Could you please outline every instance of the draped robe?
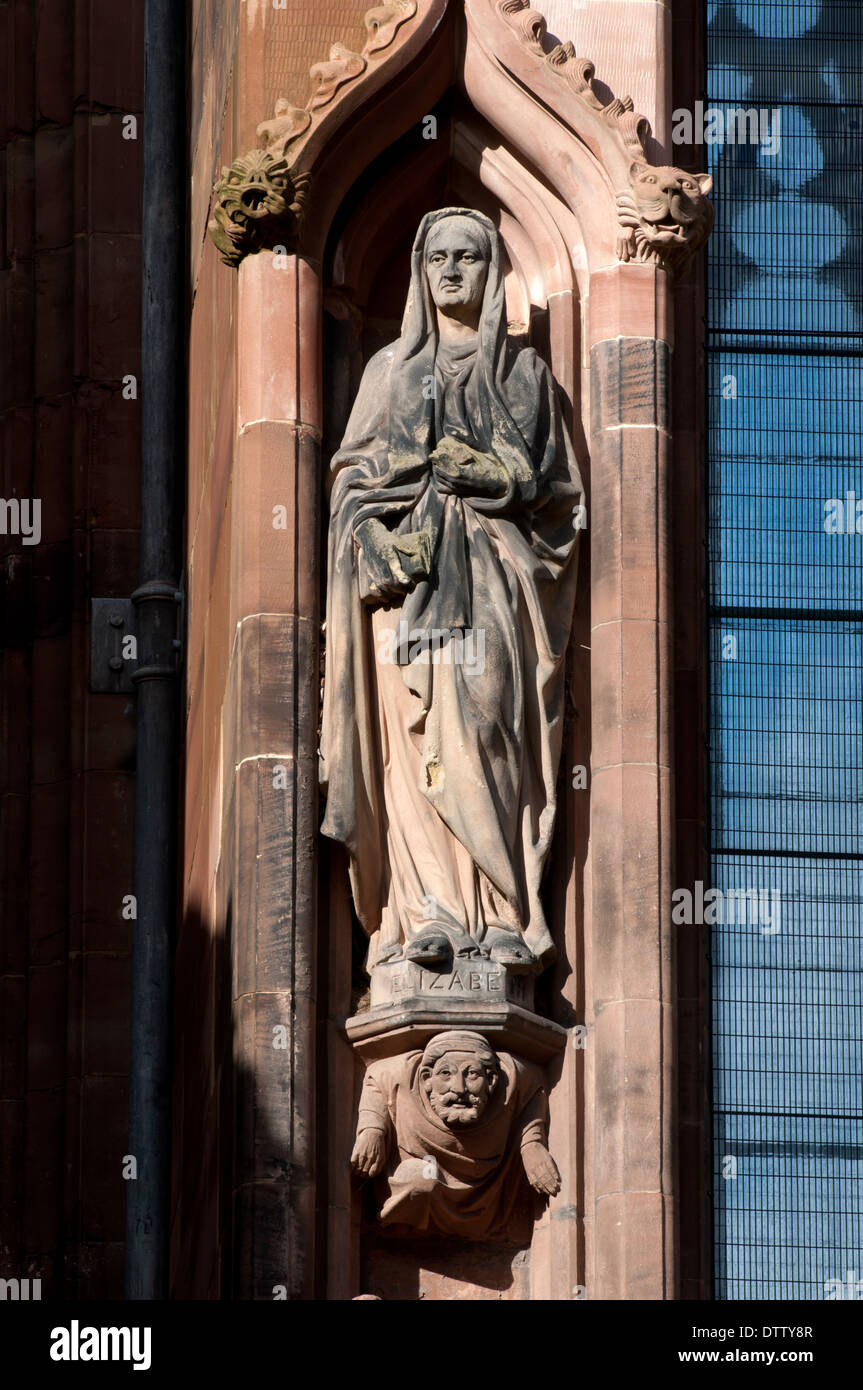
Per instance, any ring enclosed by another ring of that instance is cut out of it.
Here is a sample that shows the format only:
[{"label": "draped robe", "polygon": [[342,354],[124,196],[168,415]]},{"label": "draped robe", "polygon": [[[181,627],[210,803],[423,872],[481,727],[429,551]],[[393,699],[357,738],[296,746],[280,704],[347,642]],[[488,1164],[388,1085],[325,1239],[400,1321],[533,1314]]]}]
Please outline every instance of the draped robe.
[{"label": "draped robe", "polygon": [[[549,959],[553,950],[539,895],[554,823],[556,778],[561,746],[564,664],[573,611],[578,531],[574,520],[583,496],[577,463],[560,414],[553,377],[535,351],[508,339],[499,238],[488,218],[466,209],[447,209],[424,217],[414,243],[411,286],[400,339],[369,360],[331,476],[325,689],[321,745],[321,784],[328,800],[322,831],[347,846],[356,912],[373,941],[372,956],[409,939],[433,923],[482,943],[500,932],[517,933],[539,959]],[[435,222],[453,213],[479,221],[492,247],[476,341],[455,347],[438,343],[436,318],[424,266],[424,245]],[[432,541],[431,571],[400,600],[375,607],[364,602],[364,562],[356,530],[373,517],[397,535],[425,530]],[[502,469],[502,495],[454,495],[437,485],[429,455],[444,435],[494,458]],[[473,663],[391,642],[392,660],[382,660],[391,632],[473,633]]]},{"label": "draped robe", "polygon": [[498,1085],[480,1121],[451,1130],[432,1110],[421,1077],[422,1049],[399,1056],[373,1062],[367,1067],[360,1101],[358,1132],[375,1128],[384,1136],[389,1152],[386,1174],[378,1180],[383,1200],[379,1219],[384,1226],[402,1226],[478,1239],[505,1231],[512,1237],[517,1206],[526,1186],[520,1151],[529,1143],[545,1145],[548,1102],[542,1072],[537,1065],[500,1051]]}]

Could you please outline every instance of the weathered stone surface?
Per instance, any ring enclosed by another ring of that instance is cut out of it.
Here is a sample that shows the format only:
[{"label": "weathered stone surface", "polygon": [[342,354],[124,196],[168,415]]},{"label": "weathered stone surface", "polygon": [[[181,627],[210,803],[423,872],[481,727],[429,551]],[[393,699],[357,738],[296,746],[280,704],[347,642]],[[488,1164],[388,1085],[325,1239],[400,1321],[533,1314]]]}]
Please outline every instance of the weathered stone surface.
[{"label": "weathered stone surface", "polygon": [[668,392],[669,348],[664,342],[627,337],[600,340],[591,348],[591,363],[595,388],[592,395],[591,430],[595,436],[599,431],[626,425],[640,425],[668,429]]},{"label": "weathered stone surface", "polygon": [[589,1200],[593,1218],[588,1230],[589,1298],[662,1298],[674,1296],[676,1265],[668,1239],[675,1217],[673,1000],[674,960],[670,915],[672,813],[671,750],[670,572],[667,535],[668,481],[668,349],[665,341],[620,338],[599,341],[591,350],[592,446],[594,501],[592,676],[591,878],[593,931],[589,947],[589,1000],[586,1011],[592,1041],[586,1063],[588,1095],[586,1142],[591,1152]]},{"label": "weathered stone surface", "polygon": [[383,962],[371,973],[371,1008],[375,1009],[392,1004],[405,1005],[408,1000],[413,1004],[431,1002],[433,1008],[437,1001],[454,1008],[457,1001],[470,1006],[479,1001],[509,1001],[529,1009],[533,1007],[534,983],[532,977],[511,974],[505,968],[477,955],[473,958],[454,961],[452,969],[430,968],[405,959]]},{"label": "weathered stone surface", "polygon": [[[327,809],[322,830],[349,849],[356,912],[370,937],[372,977],[394,960],[447,970],[472,956],[517,977],[538,972],[554,953],[539,891],[554,822],[564,669],[574,596],[581,480],[550,375],[534,354],[506,337],[502,241],[488,217],[473,210],[447,208],[424,217],[412,253],[412,283],[401,339],[369,363],[332,475],[326,677],[321,750]],[[501,977],[482,968],[464,989],[464,1007]],[[404,992],[404,970],[373,991],[373,1008]],[[447,984],[451,1004],[463,986],[457,969]],[[517,1002],[532,1007],[526,990]]]},{"label": "weathered stone surface", "polygon": [[265,150],[251,152],[235,159],[230,168],[225,169],[214,190],[214,215],[207,230],[226,264],[235,268],[248,253],[278,246],[293,250],[296,244],[309,178],[307,174],[293,175],[284,158],[276,158]]},{"label": "weathered stone surface", "polygon": [[345,1024],[346,1032],[358,1055],[367,1060],[389,1056],[426,1041],[442,1029],[465,1025],[467,1020],[495,1043],[531,1060],[545,1063],[565,1046],[568,1034],[563,1027],[509,1001],[495,1002],[477,997],[465,1004],[459,1001],[450,1004],[444,999],[412,996],[393,1004],[353,1015]]},{"label": "weathered stone surface", "polygon": [[604,340],[614,340],[621,336],[636,339],[661,339],[670,343],[672,338],[670,317],[668,312],[671,283],[667,274],[653,265],[631,263],[611,265],[598,270],[590,276],[587,306],[587,336],[590,347]]},{"label": "weathered stone surface", "polygon": [[524,1175],[536,1192],[549,1197],[560,1191],[560,1176],[546,1146],[547,1101],[541,1069],[504,1053],[497,1054],[482,1035],[465,1029],[439,1033],[420,1049],[373,1063],[367,1069],[361,1099],[352,1166],[361,1179],[381,1177],[382,1205],[378,1217],[381,1226],[480,1239],[511,1232],[513,1212],[522,1196]]},{"label": "weathered stone surface", "polygon": [[515,1243],[462,1241],[451,1236],[436,1239],[428,1237],[392,1239],[384,1232],[380,1236],[369,1234],[364,1243],[361,1287],[371,1291],[363,1297],[388,1301],[525,1301],[531,1298],[530,1276],[532,1251]]},{"label": "weathered stone surface", "polygon": [[[285,729],[302,741],[297,768],[314,763],[314,706],[303,680],[301,709],[291,671],[313,651],[319,578],[313,526],[321,481],[315,449],[321,436],[320,289],[315,270],[348,190],[392,140],[405,134],[450,82],[456,53],[467,98],[502,137],[498,148],[483,147],[479,122],[457,121],[435,152],[390,174],[411,196],[372,180],[365,196],[347,276],[336,248],[334,281],[364,315],[384,277],[378,243],[417,206],[434,206],[436,181],[492,215],[513,254],[513,282],[522,282],[518,321],[539,313],[531,331],[572,403],[576,448],[600,380],[588,371],[580,339],[668,338],[667,276],[654,258],[615,265],[619,192],[635,196],[629,173],[651,138],[630,101],[602,102],[590,62],[564,42],[545,62],[537,46],[543,25],[527,4],[469,0],[464,54],[450,28],[434,62],[413,35],[435,29],[438,7],[420,0],[416,22],[387,25],[410,5],[378,5],[366,44],[360,14],[258,8],[243,15],[220,163],[246,147],[283,90],[304,100],[303,77],[336,38],[365,61],[319,72],[324,99],[307,120],[286,98],[263,134],[315,172],[303,230],[303,257],[278,266],[269,251],[245,258],[237,283],[205,253],[194,316],[200,396],[194,428],[192,511],[201,598],[194,634],[196,707],[189,730],[204,730],[188,801],[203,833],[192,835],[192,886],[212,902],[210,855],[219,854],[216,735],[224,694],[212,657],[227,665],[237,620],[261,627],[261,668],[251,648],[233,667],[225,719],[243,710],[243,756],[262,764],[285,699]],[[576,736],[564,742],[572,761],[589,763],[593,724],[595,786],[574,794],[547,907],[561,960],[539,983],[540,1004],[569,1025],[587,1004],[587,1051],[553,1056],[548,1066],[557,1104],[554,1152],[565,1173],[564,1189],[534,1236],[530,1255],[453,1237],[364,1235],[361,1262],[347,1168],[354,1057],[342,1029],[351,1006],[351,909],[332,878],[345,873],[341,846],[323,851],[322,890],[330,897],[315,923],[302,908],[294,917],[304,954],[318,948],[331,982],[319,1015],[297,1018],[296,1045],[327,1054],[317,1102],[300,1088],[291,1098],[302,1143],[310,1122],[320,1125],[319,1210],[328,1212],[328,1297],[570,1297],[587,1270],[591,1297],[664,1296],[673,1283],[673,1202],[636,1189],[657,1179],[662,1195],[670,1192],[668,1122],[669,1076],[617,1123],[644,1071],[673,1056],[664,1008],[674,981],[661,910],[669,860],[667,585],[664,381],[640,370],[620,347],[603,384],[600,431],[590,442],[594,584],[581,600],[571,692]],[[372,1008],[348,1021],[357,1056],[374,1061],[411,1050],[460,1020],[443,1011],[423,971],[449,983],[463,969],[456,959],[425,963],[392,957],[376,966]],[[606,53],[600,76],[634,74],[639,107],[666,125],[660,6],[593,0],[578,39]],[[314,865],[314,845],[295,857],[289,841],[315,829],[313,798],[298,794],[287,826],[267,795],[258,808],[267,826],[258,840],[250,832],[251,800],[241,806],[236,859],[252,857],[241,880],[246,894],[256,870],[272,886],[276,859],[289,865],[284,889],[289,914]],[[316,1238],[313,1205],[304,1197],[288,1223],[244,1189],[253,1235],[241,1238],[238,1287],[248,1293],[270,1229],[299,1270]],[[504,996],[473,1024],[496,1046],[522,1056],[554,1053],[565,1034],[542,1035],[542,1020],[514,1000],[535,986],[533,976],[512,974]],[[280,477],[297,484],[277,546],[257,528],[261,502],[279,491]],[[409,80],[386,87],[376,49],[389,33],[411,67]],[[217,140],[196,159],[199,233]],[[642,971],[651,988],[633,1039],[624,1024]],[[279,672],[282,614],[297,641]],[[243,1108],[243,1145],[265,1117]],[[624,53],[616,36],[620,12],[635,32]],[[604,989],[620,1008],[597,1027]],[[522,156],[538,162],[543,188],[518,166]],[[272,933],[275,950],[294,949],[278,921]],[[418,991],[384,1002],[397,978]],[[611,1183],[622,1170],[626,1199],[616,1208]],[[212,109],[221,113],[226,79],[213,84]],[[207,477],[216,430],[223,461]],[[660,225],[636,204],[638,229]],[[650,1278],[636,1257],[639,1242],[649,1251]],[[227,642],[218,629],[221,608],[231,615]],[[585,828],[591,799],[596,811],[590,845]],[[243,1066],[259,1065],[249,1038]],[[262,963],[280,973],[266,943]],[[227,582],[218,551],[231,554]],[[473,972],[494,978],[490,960]],[[233,903],[231,882],[218,901]],[[243,954],[247,980],[255,960]],[[263,1067],[261,1085],[277,1084]]]}]

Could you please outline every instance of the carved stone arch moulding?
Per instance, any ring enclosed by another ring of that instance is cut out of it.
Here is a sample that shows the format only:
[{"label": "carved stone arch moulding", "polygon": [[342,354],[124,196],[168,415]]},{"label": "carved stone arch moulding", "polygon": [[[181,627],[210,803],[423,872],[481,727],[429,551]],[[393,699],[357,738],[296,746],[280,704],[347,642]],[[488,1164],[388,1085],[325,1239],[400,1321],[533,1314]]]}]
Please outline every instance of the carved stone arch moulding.
[{"label": "carved stone arch moulding", "polygon": [[[311,92],[302,108],[281,96],[273,116],[257,126],[261,147],[237,157],[215,185],[209,233],[226,263],[236,267],[246,254],[280,245],[314,254],[319,251],[323,209],[333,212],[354,172],[349,162],[338,179],[326,157],[346,123],[356,124],[373,104],[378,109],[387,89],[399,86],[399,77],[439,41],[444,22],[463,11],[467,28],[461,81],[471,102],[546,179],[580,220],[590,269],[615,259],[655,264],[677,272],[705,242],[713,222],[709,176],[651,164],[644,149],[651,127],[626,96],[603,102],[594,87],[594,65],[568,41],[553,46],[547,39],[544,17],[522,0],[389,0],[365,13],[367,40],[361,54],[333,42],[328,58],[311,66]],[[365,149],[366,163],[423,113],[411,109],[410,88],[400,87],[400,131],[377,119],[377,146]],[[321,163],[328,163],[326,179],[316,188]],[[443,87],[457,76],[451,69],[440,78]]]},{"label": "carved stone arch moulding", "polygon": [[536,310],[548,313],[549,362],[571,408],[574,404],[572,375],[580,298],[588,293],[584,255],[575,269],[570,247],[581,247],[581,231],[573,214],[548,186],[502,144],[484,122],[460,115],[453,119],[448,139],[432,143],[419,159],[410,153],[381,176],[352,209],[332,252],[331,284],[360,310],[367,306],[378,272],[391,261],[393,247],[417,219],[417,208],[424,206],[430,181],[445,167],[455,203],[484,211],[501,231],[511,268],[506,283],[510,333],[526,333]]},{"label": "carved stone arch moulding", "polygon": [[[314,1207],[332,1212],[327,1263],[328,1297],[361,1294],[344,1139],[355,1063],[342,1028],[327,1050],[327,1076],[316,1078],[318,1028],[316,811],[321,478],[323,265],[333,222],[369,167],[454,87],[463,95],[448,151],[457,198],[495,221],[510,253],[514,317],[547,309],[550,365],[572,408],[576,453],[590,487],[590,574],[579,591],[576,639],[587,656],[575,702],[588,732],[589,789],[565,820],[583,880],[582,952],[554,977],[555,1018],[535,1015],[531,979],[474,962],[467,976],[505,986],[451,1052],[475,1054],[478,1081],[497,1093],[524,1096],[507,1133],[543,1147],[547,1134],[541,1068],[548,1087],[548,1146],[560,1169],[562,1191],[534,1165],[533,1185],[553,1198],[531,1241],[529,1297],[567,1299],[585,1285],[590,1298],[664,1298],[675,1286],[674,1034],[671,924],[670,647],[667,552],[669,281],[707,239],[712,221],[708,178],[652,164],[644,151],[650,128],[628,98],[600,99],[591,62],[570,42],[555,44],[527,0],[391,0],[368,10],[360,53],[337,41],[311,68],[309,94],[284,95],[258,125],[259,147],[237,157],[215,185],[209,233],[225,264],[240,270],[236,301],[237,401],[231,505],[237,661],[284,681],[283,693],[224,733],[237,784],[260,775],[259,794],[238,799],[236,845],[233,875],[240,997],[266,1002],[284,991],[293,1023],[291,1114],[282,1116],[294,1187],[278,1257],[254,1275],[259,1297],[287,1279],[292,1296],[309,1297],[321,1240]],[[351,1038],[375,1082],[365,1107],[382,1133],[400,1092],[433,1070],[435,1039],[465,1027],[458,1009],[400,1029],[397,990],[417,974],[408,961],[382,962],[393,979],[376,997],[393,1015],[388,1043],[355,1016]],[[336,293],[363,289],[376,215],[363,220],[361,200],[341,227],[332,262]],[[405,227],[421,213],[422,177],[389,169],[364,196],[386,198]],[[242,1057],[261,1095],[285,1093],[282,1055],[249,1044]],[[427,1222],[437,1177],[419,1165],[399,1199],[410,1229]],[[273,1207],[250,1182],[249,1246],[269,1250]],[[292,810],[271,794],[268,764],[288,739],[279,759],[297,780]],[[315,1154],[319,1088],[331,1094],[328,1165]],[[237,1151],[256,1175],[260,1145],[252,1119],[241,1116]],[[259,522],[290,496],[288,545]],[[350,990],[329,1003],[329,1020],[351,1015]],[[412,1054],[401,1070],[390,1065],[398,1038]],[[355,296],[347,292],[340,309],[350,316]]]}]

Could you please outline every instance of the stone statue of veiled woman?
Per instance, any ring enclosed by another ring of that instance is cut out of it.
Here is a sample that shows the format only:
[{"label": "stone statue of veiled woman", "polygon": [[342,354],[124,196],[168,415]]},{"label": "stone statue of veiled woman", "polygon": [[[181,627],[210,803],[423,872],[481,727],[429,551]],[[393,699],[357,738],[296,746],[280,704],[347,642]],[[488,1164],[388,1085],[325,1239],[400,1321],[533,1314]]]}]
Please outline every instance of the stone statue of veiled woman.
[{"label": "stone statue of veiled woman", "polygon": [[540,900],[540,884],[552,835],[562,728],[564,663],[572,618],[581,480],[546,363],[507,337],[501,243],[492,222],[477,211],[449,208],[424,216],[413,247],[411,284],[400,338],[370,359],[340,449],[332,459],[325,688],[320,777],[327,799],[323,833],[347,845],[356,911],[372,939],[369,966],[400,955],[425,964],[479,952],[515,972],[537,971],[554,951]]}]

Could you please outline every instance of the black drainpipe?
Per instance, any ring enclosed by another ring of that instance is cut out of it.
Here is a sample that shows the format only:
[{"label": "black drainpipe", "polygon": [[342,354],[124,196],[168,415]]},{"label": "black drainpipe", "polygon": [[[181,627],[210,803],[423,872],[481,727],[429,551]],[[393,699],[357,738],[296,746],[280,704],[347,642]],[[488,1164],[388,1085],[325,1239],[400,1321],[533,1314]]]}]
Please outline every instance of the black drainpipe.
[{"label": "black drainpipe", "polygon": [[167,1298],[170,1202],[171,1027],[174,930],[177,902],[177,782],[179,705],[177,649],[183,464],[185,440],[185,355],[186,17],[184,0],[146,0],[143,141],[141,427],[141,583],[134,595],[138,666],[133,676],[137,692],[137,750],[134,883],[138,918],[133,922],[129,1137],[129,1153],[137,1161],[137,1177],[127,1183],[126,1297],[137,1301]]}]

